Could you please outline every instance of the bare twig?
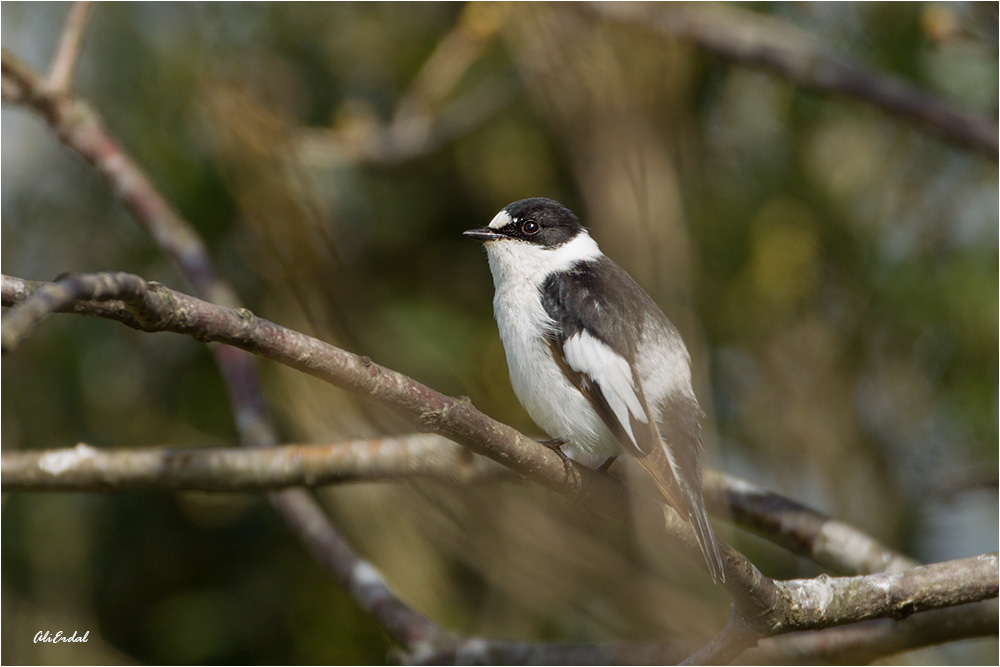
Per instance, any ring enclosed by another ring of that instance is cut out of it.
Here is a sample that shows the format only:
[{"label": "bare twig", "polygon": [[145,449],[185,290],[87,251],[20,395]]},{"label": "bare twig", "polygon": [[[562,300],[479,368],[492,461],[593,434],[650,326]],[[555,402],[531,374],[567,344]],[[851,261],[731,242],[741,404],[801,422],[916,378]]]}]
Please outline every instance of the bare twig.
[{"label": "bare twig", "polygon": [[34,325],[49,314],[69,309],[75,303],[83,300],[100,302],[110,300],[126,301],[130,307],[126,310],[139,328],[149,325],[155,325],[157,307],[146,300],[149,295],[149,284],[140,277],[122,273],[113,274],[105,273],[86,276],[67,276],[55,283],[39,284],[32,293],[4,318],[0,347],[4,354],[14,349],[27,337]]},{"label": "bare twig", "polygon": [[934,130],[949,140],[973,149],[997,161],[1000,140],[996,123],[990,119],[959,110],[922,90],[886,73],[866,69],[816,45],[816,37],[804,35],[788,24],[755,12],[727,5],[711,7],[633,3],[586,3],[582,9],[601,17],[624,22],[631,26],[675,39],[686,40],[716,55],[738,63],[767,69],[807,89],[852,97],[917,124]]},{"label": "bare twig", "polygon": [[71,5],[56,52],[52,60],[49,73],[44,84],[45,88],[52,94],[70,93],[74,72],[78,62],[86,27],[93,5],[92,0],[81,0]]},{"label": "bare twig", "polygon": [[844,625],[847,617],[853,622],[877,618],[905,618],[916,612],[938,609],[995,598],[998,593],[998,553],[993,553],[922,566],[900,573],[886,573],[853,577],[831,578],[822,575],[814,579],[782,581],[780,585],[785,602],[781,627],[776,629],[781,633],[794,629],[815,629]]},{"label": "bare twig", "polygon": [[353,440],[325,445],[284,445],[280,447],[216,449],[189,448],[185,449],[146,448],[105,450],[81,443],[72,448],[37,451],[14,451],[1,453],[3,491],[62,491],[195,490],[220,492],[258,491],[296,486],[317,486],[346,481],[381,481],[404,478],[430,478],[456,484],[510,477],[510,470],[432,433],[403,436]]},{"label": "bare twig", "polygon": [[763,489],[746,480],[718,471],[707,469],[704,473],[703,487],[706,503],[711,511],[718,516],[727,516],[739,525],[750,529],[794,552],[803,554],[819,564],[845,574],[868,574],[906,570],[918,566],[916,561],[890,549],[851,525],[835,520],[785,497]]},{"label": "bare twig", "polygon": [[48,90],[37,73],[4,48],[2,55],[2,75],[6,85],[20,92],[19,99],[28,108],[41,114],[61,141],[93,165],[156,243],[174,259],[197,292],[212,302],[233,306],[238,300],[235,293],[218,278],[209,258],[207,250],[194,228],[169,204],[142,169],[106,128],[97,112],[83,101],[73,96]]}]

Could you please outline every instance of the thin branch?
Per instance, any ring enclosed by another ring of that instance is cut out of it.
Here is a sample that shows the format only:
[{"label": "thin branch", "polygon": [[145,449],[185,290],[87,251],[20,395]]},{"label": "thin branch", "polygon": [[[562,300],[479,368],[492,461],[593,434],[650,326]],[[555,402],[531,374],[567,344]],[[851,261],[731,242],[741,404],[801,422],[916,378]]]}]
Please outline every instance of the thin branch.
[{"label": "thin branch", "polygon": [[919,562],[890,549],[851,525],[835,520],[792,500],[759,487],[746,480],[707,468],[704,472],[703,489],[707,506],[716,516],[726,516],[739,525],[752,530],[793,552],[802,554],[819,564],[844,574],[869,574],[907,570],[917,566]]},{"label": "thin branch", "polygon": [[376,568],[356,554],[350,545],[334,527],[327,516],[306,490],[292,489],[268,495],[277,511],[326,568],[361,607],[381,624],[392,639],[411,652],[418,653],[427,645],[444,645],[453,641],[454,634],[444,630],[432,620],[407,605],[392,590]]},{"label": "thin branch", "polygon": [[824,575],[811,580],[791,580],[780,582],[781,594],[784,599],[783,627],[773,628],[779,633],[802,629],[817,629],[877,618],[905,618],[917,612],[939,609],[996,598],[998,593],[998,553],[992,553],[922,566],[900,573],[886,573],[851,577],[831,578]]},{"label": "thin branch", "polygon": [[218,492],[259,491],[297,486],[312,487],[347,481],[383,481],[405,478],[428,478],[458,484],[513,476],[507,468],[433,434],[416,434],[405,436],[354,440],[323,445],[286,445],[266,448],[198,449],[143,448],[106,450],[81,443],[72,448],[37,451],[13,451],[0,454],[3,491],[75,491],[92,492],[138,490],[194,490]]},{"label": "thin branch", "polygon": [[991,119],[960,110],[940,99],[887,73],[867,69],[816,45],[816,37],[802,33],[790,25],[759,13],[727,5],[710,7],[632,3],[585,3],[581,9],[600,17],[617,21],[670,38],[688,41],[713,54],[740,64],[759,67],[773,72],[804,88],[823,93],[852,97],[904,119],[934,130],[947,139],[970,148],[997,161],[999,141],[997,124]]},{"label": "thin branch", "polygon": [[198,293],[208,300],[231,306],[238,302],[235,293],[218,278],[205,246],[195,230],[167,201],[138,164],[107,129],[96,110],[77,97],[48,90],[36,72],[4,48],[0,67],[5,84],[21,92],[20,101],[28,108],[41,114],[59,139],[89,162],[107,181],[111,188],[160,247],[171,256]]},{"label": "thin branch", "polygon": [[4,318],[0,346],[3,354],[10,352],[26,339],[35,325],[49,314],[70,309],[76,302],[93,300],[99,302],[112,300],[128,302],[130,306],[127,310],[134,326],[141,328],[155,325],[157,318],[157,306],[148,300],[150,284],[141,278],[130,274],[112,274],[107,273],[88,276],[67,276],[54,283],[36,283],[36,289]]},{"label": "thin branch", "polygon": [[[742,654],[736,664],[864,664],[899,653],[957,640],[995,637],[998,620],[996,601],[989,601],[916,614],[903,620],[883,619],[819,631],[799,632],[763,639],[753,648]],[[587,664],[632,665],[677,664],[692,651],[691,641],[653,642],[610,642],[595,644],[576,644],[521,642],[469,637],[435,652],[410,660],[408,664],[438,665],[443,664],[505,665],[518,664],[547,665]]]},{"label": "thin branch", "polygon": [[76,66],[78,62],[86,27],[93,5],[92,0],[81,0],[72,4],[62,32],[56,53],[52,60],[49,73],[44,84],[45,88],[52,94],[61,94],[70,92]]},{"label": "thin branch", "polygon": [[799,632],[760,640],[757,647],[749,650],[740,657],[739,664],[775,665],[830,664],[868,664],[895,654],[954,641],[978,638],[995,638],[1000,618],[996,601],[992,600],[920,613],[901,620],[882,619],[814,632]]},{"label": "thin branch", "polygon": [[[516,477],[509,469],[435,434],[412,435],[353,440],[324,445],[287,444],[279,447],[216,449],[178,448],[99,449],[80,443],[75,448],[4,452],[0,455],[3,491],[99,491],[146,490],[257,491],[294,486],[315,486],[348,481],[382,481],[404,478],[428,478],[458,485]],[[762,537],[823,564],[835,559],[838,572],[860,574],[911,569],[919,563],[891,551],[861,531],[773,493],[767,492],[742,479],[715,470],[705,470],[704,490],[711,512],[730,519],[738,525],[756,530]],[[853,558],[838,542],[835,548],[846,552],[833,559],[821,545],[838,536],[859,551]],[[9,292],[17,292],[16,282],[8,278],[4,283]],[[3,305],[15,303],[5,292]]]}]

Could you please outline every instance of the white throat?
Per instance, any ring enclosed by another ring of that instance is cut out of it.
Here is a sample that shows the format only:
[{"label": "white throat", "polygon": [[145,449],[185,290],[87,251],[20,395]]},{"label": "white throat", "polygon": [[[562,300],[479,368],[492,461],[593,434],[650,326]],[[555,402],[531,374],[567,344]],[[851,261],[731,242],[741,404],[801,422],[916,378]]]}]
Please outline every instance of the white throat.
[{"label": "white throat", "polygon": [[489,262],[494,281],[495,289],[499,291],[512,288],[516,285],[523,285],[535,291],[550,274],[568,269],[578,262],[598,259],[602,254],[597,244],[585,230],[581,230],[579,234],[571,240],[555,248],[547,248],[523,241],[512,239],[503,239],[485,243]]},{"label": "white throat", "polygon": [[511,381],[516,395],[531,417],[550,437],[571,440],[571,452],[583,462],[596,465],[606,458],[617,454],[619,446],[586,399],[569,381],[554,359],[543,335],[556,325],[543,307],[540,288],[549,275],[569,269],[578,262],[598,259],[603,256],[596,243],[585,230],[561,246],[549,249],[520,240],[502,239],[485,243],[495,284],[494,311],[507,358]]}]

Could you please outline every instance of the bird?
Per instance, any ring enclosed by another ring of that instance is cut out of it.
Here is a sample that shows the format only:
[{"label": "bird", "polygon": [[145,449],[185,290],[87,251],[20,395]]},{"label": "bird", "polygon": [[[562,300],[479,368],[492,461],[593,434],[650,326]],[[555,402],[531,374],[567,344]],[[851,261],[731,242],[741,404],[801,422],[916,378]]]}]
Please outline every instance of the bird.
[{"label": "bird", "polygon": [[497,213],[485,228],[466,230],[464,236],[484,243],[495,288],[493,307],[515,395],[534,422],[579,462],[605,470],[623,450],[636,459],[679,515],[691,523],[714,583],[726,581],[718,540],[710,524],[702,493],[700,424],[704,415],[692,387],[689,354],[679,332],[658,306],[624,269],[607,257],[573,212],[552,198],[536,197],[513,202]]}]

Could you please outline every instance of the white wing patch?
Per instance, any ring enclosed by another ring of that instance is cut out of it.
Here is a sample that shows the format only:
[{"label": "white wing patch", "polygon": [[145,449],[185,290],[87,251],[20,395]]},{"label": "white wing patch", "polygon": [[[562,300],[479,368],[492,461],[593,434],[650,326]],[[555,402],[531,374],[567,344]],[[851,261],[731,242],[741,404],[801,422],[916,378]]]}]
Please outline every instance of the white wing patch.
[{"label": "white wing patch", "polygon": [[619,423],[637,449],[640,449],[631,426],[631,417],[644,424],[649,422],[636,389],[631,368],[627,360],[613,350],[607,345],[584,330],[568,338],[563,345],[563,351],[566,362],[570,368],[582,375],[599,388]]}]

